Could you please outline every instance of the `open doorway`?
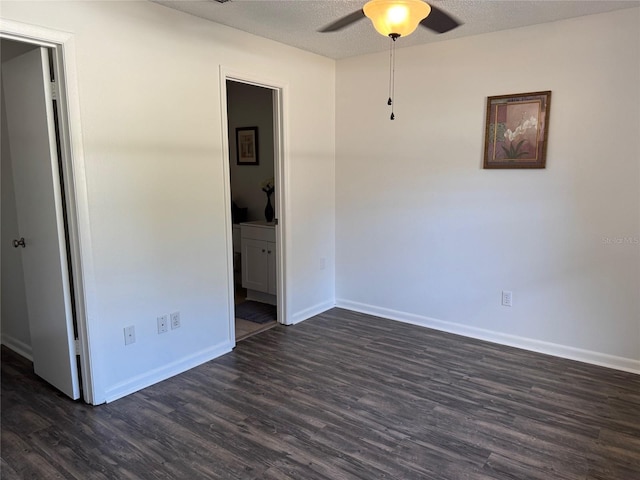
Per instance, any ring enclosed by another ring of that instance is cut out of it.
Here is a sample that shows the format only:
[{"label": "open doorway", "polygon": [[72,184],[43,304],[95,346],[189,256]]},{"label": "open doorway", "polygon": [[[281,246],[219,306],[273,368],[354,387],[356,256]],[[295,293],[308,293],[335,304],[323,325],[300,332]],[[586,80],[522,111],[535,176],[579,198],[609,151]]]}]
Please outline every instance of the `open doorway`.
[{"label": "open doorway", "polygon": [[276,129],[274,125],[276,118],[274,107],[276,96],[271,88],[226,79],[227,120],[229,156],[229,182],[230,186],[233,245],[233,273],[235,324],[235,340],[240,341],[277,325],[278,290],[277,285],[277,248],[276,229],[278,221],[276,182]]},{"label": "open doorway", "polygon": [[2,344],[32,361],[34,373],[73,399],[83,398],[88,404],[94,400],[88,365],[85,321],[76,216],[75,191],[73,184],[66,90],[61,45],[29,36],[24,38],[0,32],[0,45],[2,52],[2,256]]}]

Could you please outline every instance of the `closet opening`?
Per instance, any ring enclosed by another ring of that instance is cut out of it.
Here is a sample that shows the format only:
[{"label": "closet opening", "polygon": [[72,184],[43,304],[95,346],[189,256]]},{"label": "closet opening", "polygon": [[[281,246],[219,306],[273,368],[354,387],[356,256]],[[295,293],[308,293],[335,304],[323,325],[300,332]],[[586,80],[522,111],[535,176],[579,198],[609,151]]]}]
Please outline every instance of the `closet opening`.
[{"label": "closet opening", "polygon": [[70,137],[65,71],[61,45],[39,38],[8,34],[3,31],[0,35],[2,59],[1,91],[2,95],[2,219],[2,344],[31,361],[36,374],[72,399],[93,403],[81,269],[76,197]]}]

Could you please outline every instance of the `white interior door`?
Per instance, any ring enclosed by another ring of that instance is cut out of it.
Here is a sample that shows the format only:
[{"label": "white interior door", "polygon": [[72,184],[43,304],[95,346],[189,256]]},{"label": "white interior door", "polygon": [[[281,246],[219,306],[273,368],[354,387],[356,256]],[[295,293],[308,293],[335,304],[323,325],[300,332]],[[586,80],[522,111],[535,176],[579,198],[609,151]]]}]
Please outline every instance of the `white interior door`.
[{"label": "white interior door", "polygon": [[37,48],[2,64],[3,86],[5,93],[7,121],[14,179],[19,230],[25,246],[16,248],[22,256],[34,369],[35,373],[73,399],[78,399],[80,395],[78,372],[75,354],[73,321],[60,183],[47,49]]}]

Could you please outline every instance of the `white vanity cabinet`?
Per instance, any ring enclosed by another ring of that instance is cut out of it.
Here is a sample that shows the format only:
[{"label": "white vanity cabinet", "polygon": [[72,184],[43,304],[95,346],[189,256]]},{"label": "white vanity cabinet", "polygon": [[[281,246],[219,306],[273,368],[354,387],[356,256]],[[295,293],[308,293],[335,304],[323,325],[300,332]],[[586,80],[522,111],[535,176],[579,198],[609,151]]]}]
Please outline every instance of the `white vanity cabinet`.
[{"label": "white vanity cabinet", "polygon": [[260,222],[249,222],[240,224],[241,232],[242,286],[247,289],[247,298],[253,300],[276,304],[277,291],[276,284],[276,240],[274,223]]}]

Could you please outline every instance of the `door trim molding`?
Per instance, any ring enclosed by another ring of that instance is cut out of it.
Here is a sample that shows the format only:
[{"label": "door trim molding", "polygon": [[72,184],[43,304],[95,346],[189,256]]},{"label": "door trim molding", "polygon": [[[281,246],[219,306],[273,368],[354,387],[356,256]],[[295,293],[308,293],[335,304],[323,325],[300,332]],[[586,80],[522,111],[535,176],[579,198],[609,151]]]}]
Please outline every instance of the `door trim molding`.
[{"label": "door trim molding", "polygon": [[288,117],[289,87],[287,82],[239,71],[220,65],[220,92],[222,149],[225,204],[225,223],[227,243],[227,260],[230,336],[230,340],[235,346],[234,289],[231,203],[230,171],[227,92],[226,85],[227,80],[267,88],[273,92],[274,138],[274,175],[276,188],[275,201],[278,223],[276,230],[277,256],[277,314],[278,322],[286,325],[291,324],[289,317],[290,310],[287,293],[288,281],[287,268],[288,260],[286,247],[289,243],[289,234],[286,221],[289,217],[289,203],[287,199],[290,178],[288,149]]},{"label": "door trim molding", "polygon": [[63,156],[62,161],[64,174],[66,178],[65,185],[68,212],[70,249],[73,266],[73,276],[79,341],[81,350],[80,358],[83,398],[85,402],[96,405],[104,402],[104,395],[96,395],[100,390],[96,388],[93,372],[94,362],[91,346],[91,328],[90,321],[92,308],[95,303],[95,282],[89,216],[88,199],[84,156],[82,140],[75,47],[74,34],[3,19],[0,25],[0,37],[6,39],[48,47],[54,50],[54,64],[58,73],[60,96],[59,103],[61,111],[60,121]]}]

